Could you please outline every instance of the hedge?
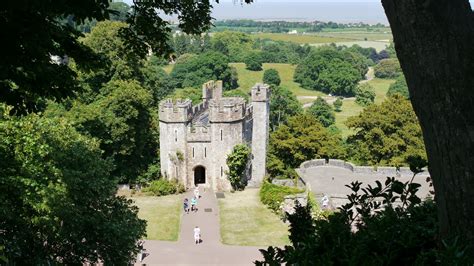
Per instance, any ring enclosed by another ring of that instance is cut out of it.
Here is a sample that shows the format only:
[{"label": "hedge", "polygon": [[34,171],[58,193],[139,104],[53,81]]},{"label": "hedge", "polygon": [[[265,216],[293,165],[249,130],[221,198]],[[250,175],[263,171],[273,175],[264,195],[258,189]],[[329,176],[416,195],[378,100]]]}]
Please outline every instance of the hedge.
[{"label": "hedge", "polygon": [[304,190],[296,188],[284,186],[276,185],[269,182],[265,181],[262,185],[260,189],[260,199],[262,203],[266,205],[272,210],[278,213],[280,210],[280,205],[284,200],[285,196],[298,194],[304,192]]},{"label": "hedge", "polygon": [[142,190],[155,196],[161,196],[179,193],[181,193],[185,191],[183,184],[179,183],[174,180],[170,181],[163,179],[161,179],[153,181],[147,187]]}]

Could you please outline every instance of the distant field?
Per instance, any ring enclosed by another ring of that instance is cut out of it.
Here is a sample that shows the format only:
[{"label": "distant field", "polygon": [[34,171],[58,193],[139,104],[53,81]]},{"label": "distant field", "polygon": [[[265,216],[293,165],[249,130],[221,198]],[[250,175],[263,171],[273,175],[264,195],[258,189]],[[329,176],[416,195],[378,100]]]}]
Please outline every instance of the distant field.
[{"label": "distant field", "polygon": [[260,38],[261,39],[269,39],[277,41],[282,41],[293,42],[301,44],[327,43],[333,43],[343,41],[348,41],[347,39],[339,37],[326,36],[322,36],[309,34],[305,35],[301,34],[297,34],[275,33],[255,33],[251,35],[254,39]]},{"label": "distant field", "polygon": [[386,40],[393,40],[392,34],[389,28],[384,29],[374,30],[374,31],[359,29],[352,29],[354,30],[349,29],[333,30],[330,31],[326,30],[315,34],[321,37],[327,37],[340,38],[358,40],[367,40],[371,41]]},{"label": "distant field", "polygon": [[395,82],[395,80],[389,79],[382,79],[374,78],[373,80],[369,81],[369,83],[374,89],[376,94],[375,103],[378,104],[382,102],[386,97],[386,94],[390,85]]},{"label": "distant field", "polygon": [[233,193],[226,193],[224,199],[219,199],[220,228],[222,243],[230,245],[261,246],[267,246],[271,245],[282,246],[289,244],[288,233],[288,226],[280,220],[280,218],[263,205],[260,201],[258,193],[259,189],[246,189],[246,190]]},{"label": "distant field", "polygon": [[[379,52],[382,50],[386,49],[386,48],[389,44],[389,42],[379,41],[365,41],[362,40],[358,41],[347,41],[334,43],[339,46],[344,46],[342,45],[349,47],[356,44],[364,48],[375,48],[376,51]],[[327,45],[327,43],[318,43],[314,44],[309,44],[312,46],[318,46]]]},{"label": "distant field", "polygon": [[247,93],[256,83],[262,83],[263,73],[265,69],[274,68],[279,72],[280,77],[282,81],[280,85],[287,88],[291,91],[297,96],[320,96],[325,94],[320,92],[309,90],[301,88],[299,84],[293,81],[293,77],[296,65],[286,64],[264,63],[262,71],[251,71],[246,69],[244,63],[231,63],[230,65],[234,66],[237,69],[239,82],[239,89]]}]

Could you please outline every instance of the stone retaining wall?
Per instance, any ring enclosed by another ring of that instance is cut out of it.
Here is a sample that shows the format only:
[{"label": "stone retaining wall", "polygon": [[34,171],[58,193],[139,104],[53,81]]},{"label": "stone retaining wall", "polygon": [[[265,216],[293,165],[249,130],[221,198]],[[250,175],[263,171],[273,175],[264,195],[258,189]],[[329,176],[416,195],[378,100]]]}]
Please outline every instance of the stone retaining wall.
[{"label": "stone retaining wall", "polygon": [[[303,162],[298,170],[299,171],[304,173],[308,168],[323,166],[330,166],[343,168],[355,173],[366,174],[381,174],[387,176],[412,176],[413,174],[409,167],[385,167],[363,166],[356,166],[352,163],[341,160],[335,159],[316,159],[304,162]],[[429,176],[427,169],[424,169],[424,172],[418,174],[424,176]]]}]

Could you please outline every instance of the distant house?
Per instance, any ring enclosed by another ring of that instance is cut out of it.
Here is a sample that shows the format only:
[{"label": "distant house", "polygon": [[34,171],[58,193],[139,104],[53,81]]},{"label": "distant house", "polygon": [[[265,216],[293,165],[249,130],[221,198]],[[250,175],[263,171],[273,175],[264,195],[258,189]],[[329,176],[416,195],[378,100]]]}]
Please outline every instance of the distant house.
[{"label": "distant house", "polygon": [[289,34],[298,34],[297,30],[292,30],[287,33]]}]

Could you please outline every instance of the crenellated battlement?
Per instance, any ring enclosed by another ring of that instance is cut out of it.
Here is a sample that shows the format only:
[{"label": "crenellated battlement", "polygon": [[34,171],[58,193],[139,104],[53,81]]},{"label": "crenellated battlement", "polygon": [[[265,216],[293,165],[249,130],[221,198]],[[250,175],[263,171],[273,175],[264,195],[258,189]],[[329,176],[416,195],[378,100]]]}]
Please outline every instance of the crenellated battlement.
[{"label": "crenellated battlement", "polygon": [[191,120],[194,114],[193,106],[192,105],[192,101],[188,99],[184,100],[179,99],[175,102],[171,99],[167,99],[161,103],[159,108],[160,112],[159,113],[159,117],[160,121],[173,123],[186,122]]},{"label": "crenellated battlement", "polygon": [[209,104],[209,120],[211,123],[220,122],[232,122],[239,121],[245,118],[246,112],[246,103],[244,99],[239,97],[227,97],[219,99],[212,99]]},{"label": "crenellated battlement", "polygon": [[211,99],[220,99],[222,98],[223,84],[221,80],[217,81],[211,80],[203,84],[202,89],[202,98],[205,102],[210,100]]},{"label": "crenellated battlement", "polygon": [[270,86],[266,84],[257,83],[251,90],[251,101],[254,102],[265,102],[269,100],[270,96]]}]

